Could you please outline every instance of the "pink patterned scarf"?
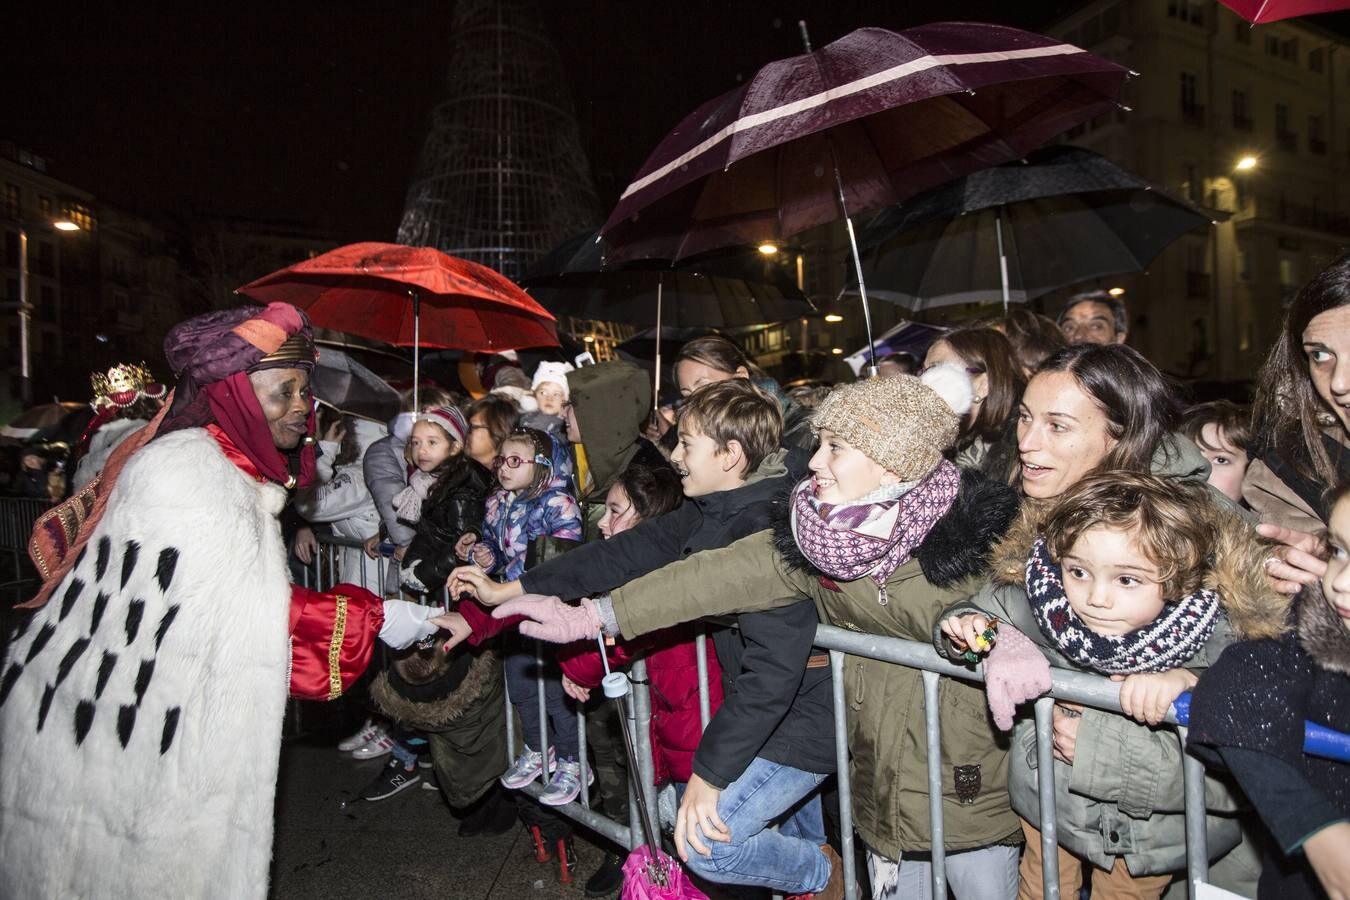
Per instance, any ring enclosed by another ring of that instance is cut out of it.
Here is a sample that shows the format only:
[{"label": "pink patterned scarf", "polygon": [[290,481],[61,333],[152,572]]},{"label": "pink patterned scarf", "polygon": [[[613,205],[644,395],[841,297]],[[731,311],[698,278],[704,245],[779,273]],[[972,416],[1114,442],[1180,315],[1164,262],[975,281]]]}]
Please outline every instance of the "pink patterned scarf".
[{"label": "pink patterned scarf", "polygon": [[[849,582],[869,575],[881,586],[897,568],[907,562],[939,518],[946,514],[955,500],[960,483],[960,471],[949,461],[943,460],[921,481],[898,499],[876,504],[817,508],[813,501],[813,478],[802,481],[793,492],[792,531],[799,548],[813,565],[831,578]],[[876,507],[896,507],[897,511],[888,536],[869,534],[859,529],[884,518],[876,513]],[[859,517],[859,509],[868,511]]]}]

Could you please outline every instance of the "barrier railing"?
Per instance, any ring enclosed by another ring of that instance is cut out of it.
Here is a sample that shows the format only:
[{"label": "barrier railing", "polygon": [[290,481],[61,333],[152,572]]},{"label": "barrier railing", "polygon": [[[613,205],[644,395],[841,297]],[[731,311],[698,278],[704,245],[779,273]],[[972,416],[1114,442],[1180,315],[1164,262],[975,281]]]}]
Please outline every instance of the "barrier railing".
[{"label": "barrier railing", "polygon": [[16,599],[28,599],[20,596],[27,587],[37,588],[37,573],[27,559],[27,546],[35,521],[52,506],[51,501],[43,499],[11,497],[0,497],[0,551],[4,554],[7,564],[6,572],[0,579],[0,589],[16,591]]},{"label": "barrier railing", "polygon": [[[983,666],[972,669],[942,660],[928,643],[856,632],[824,624],[818,626],[815,646],[829,652],[834,698],[834,727],[844,888],[847,900],[859,900],[854,848],[852,788],[847,737],[844,655],[864,657],[920,670],[923,683],[929,799],[932,896],[947,897],[940,739],[939,684],[943,677],[983,683]],[[1057,845],[1053,743],[1053,707],[1058,699],[1124,715],[1119,700],[1121,684],[1104,677],[1063,669],[1052,669],[1052,689],[1033,703],[1036,744],[1044,898],[1060,899]],[[1197,886],[1209,879],[1206,825],[1204,766],[1185,752],[1186,729],[1172,710],[1163,722],[1173,727],[1182,749],[1188,893],[1193,897]],[[552,809],[631,850],[642,842],[641,809],[629,778],[628,823],[619,822],[590,807],[586,786],[590,772],[585,711],[578,709],[578,758],[583,788],[577,800]],[[638,660],[630,667],[631,690],[623,707],[635,745],[639,774],[653,833],[658,833],[650,727],[650,699],[644,661]],[[360,542],[320,535],[321,556],[306,569],[306,583],[320,589],[336,583],[340,567],[333,558],[335,548],[360,548]],[[710,719],[706,635],[701,628],[695,639],[701,724],[705,729]],[[549,730],[543,671],[546,649],[535,643],[541,746],[547,748]],[[507,766],[518,755],[513,705],[506,696]],[[546,789],[544,783],[533,783],[522,790],[536,799]],[[432,598],[439,604],[448,600],[443,590]],[[385,568],[381,565],[379,583],[385,585]]]},{"label": "barrier railing", "polygon": [[[841,854],[844,866],[845,895],[851,900],[858,900],[852,824],[852,796],[847,743],[844,654],[869,658],[921,670],[923,678],[929,795],[931,871],[933,897],[947,897],[942,794],[938,685],[943,676],[982,683],[982,667],[973,670],[941,660],[930,644],[871,634],[863,634],[824,624],[817,631],[816,646],[829,651],[833,679],[835,732],[840,808]],[[1053,689],[1034,703],[1041,837],[1045,899],[1056,900],[1060,897],[1057,860],[1057,837],[1051,712],[1057,699],[1123,714],[1119,700],[1120,684],[1105,677],[1052,668]],[[1184,755],[1183,773],[1188,885],[1193,895],[1196,883],[1208,881],[1208,866],[1204,795],[1204,768],[1198,760]],[[1178,736],[1184,751],[1185,729],[1178,727]],[[1175,716],[1169,713],[1166,723],[1176,725]]]},{"label": "barrier railing", "polygon": [[[389,567],[398,564],[382,557],[377,559],[376,576],[372,579],[368,565],[357,565],[353,552],[364,554],[362,541],[316,533],[320,551],[303,570],[301,584],[321,591],[345,580],[387,597],[400,597]],[[587,749],[587,723],[585,709],[577,709],[578,743],[577,751],[582,789],[577,799],[552,810],[599,833],[631,851],[643,842],[640,806],[630,781],[628,791],[628,822],[619,822],[591,808],[587,788],[591,770]],[[650,828],[657,834],[654,770],[650,737],[650,702],[644,661],[638,660],[630,668],[630,690],[622,705],[634,741],[641,785],[643,783]],[[541,744],[545,748],[550,745],[543,663],[546,649],[535,642],[535,658],[538,672],[536,677]],[[505,693],[507,738],[505,770],[523,749],[523,737],[517,748],[514,708],[507,689]],[[444,606],[450,600],[444,587],[423,598],[423,602]],[[703,690],[704,726],[707,721],[706,658],[701,656],[700,671]],[[520,789],[536,799],[544,792],[548,778]],[[298,721],[298,706],[292,702],[290,713]],[[347,561],[346,579],[342,565],[344,554]]]}]

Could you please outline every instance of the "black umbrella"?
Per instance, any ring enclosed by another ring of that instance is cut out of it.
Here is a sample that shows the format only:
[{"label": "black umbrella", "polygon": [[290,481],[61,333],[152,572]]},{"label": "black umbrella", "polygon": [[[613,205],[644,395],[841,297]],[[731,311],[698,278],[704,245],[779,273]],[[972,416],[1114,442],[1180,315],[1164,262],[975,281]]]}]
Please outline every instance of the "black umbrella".
[{"label": "black umbrella", "polygon": [[520,282],[530,294],[554,315],[643,326],[667,325],[730,328],[787,320],[815,311],[778,260],[748,248],[680,261],[678,268],[665,261],[643,260],[617,268],[608,264],[608,248],[595,231],[570,238],[538,262]]},{"label": "black umbrella", "polygon": [[398,392],[379,376],[342,351],[331,347],[323,347],[320,352],[312,378],[312,386],[315,397],[340,411],[383,423],[393,418],[401,410],[401,398]]},{"label": "black umbrella", "polygon": [[1212,216],[1089,151],[1071,147],[1052,147],[1029,154],[1026,160],[981,171],[948,183],[881,212],[862,234],[865,279],[870,293],[911,309],[974,302],[1024,302],[1060,287],[1111,274],[1143,270],[1168,245],[1187,232],[1213,223]]},{"label": "black umbrella", "polygon": [[815,312],[814,307],[777,260],[751,249],[741,248],[684,260],[676,267],[665,261],[640,260],[621,267],[607,267],[607,248],[596,231],[569,239],[541,260],[521,282],[528,292],[553,315],[653,327],[654,402],[659,398],[664,333],[665,327],[715,329],[743,327],[782,321]]}]

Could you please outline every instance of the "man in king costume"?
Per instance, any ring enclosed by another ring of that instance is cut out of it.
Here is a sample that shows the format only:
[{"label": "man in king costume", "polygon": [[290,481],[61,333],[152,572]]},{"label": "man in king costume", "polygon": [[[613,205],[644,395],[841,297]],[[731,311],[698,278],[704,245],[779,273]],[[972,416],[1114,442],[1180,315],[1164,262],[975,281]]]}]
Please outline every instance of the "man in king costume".
[{"label": "man in king costume", "polygon": [[29,551],[45,580],[31,617],[14,638],[0,676],[0,883],[8,898],[95,897],[266,897],[273,835],[273,807],[286,694],[307,699],[337,698],[367,667],[377,637],[398,648],[434,633],[426,618],[439,610],[381,598],[352,584],[321,593],[290,585],[278,519],[289,489],[307,484],[314,473],[313,410],[308,381],[316,358],[307,318],[288,303],[215,312],[183,322],[166,335],[165,354],[178,377],[175,393],[154,421],[117,447],[100,477],[38,522]]}]

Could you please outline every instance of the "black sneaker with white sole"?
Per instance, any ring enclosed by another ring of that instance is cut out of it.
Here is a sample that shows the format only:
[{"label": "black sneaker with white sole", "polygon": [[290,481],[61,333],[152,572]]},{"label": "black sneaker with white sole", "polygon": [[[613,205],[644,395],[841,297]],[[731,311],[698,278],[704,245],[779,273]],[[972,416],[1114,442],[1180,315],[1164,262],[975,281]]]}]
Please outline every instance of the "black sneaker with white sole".
[{"label": "black sneaker with white sole", "polygon": [[373,802],[390,798],[406,789],[414,786],[422,780],[420,772],[415,768],[410,771],[404,768],[403,764],[397,760],[391,760],[381,773],[362,793],[361,799]]}]

